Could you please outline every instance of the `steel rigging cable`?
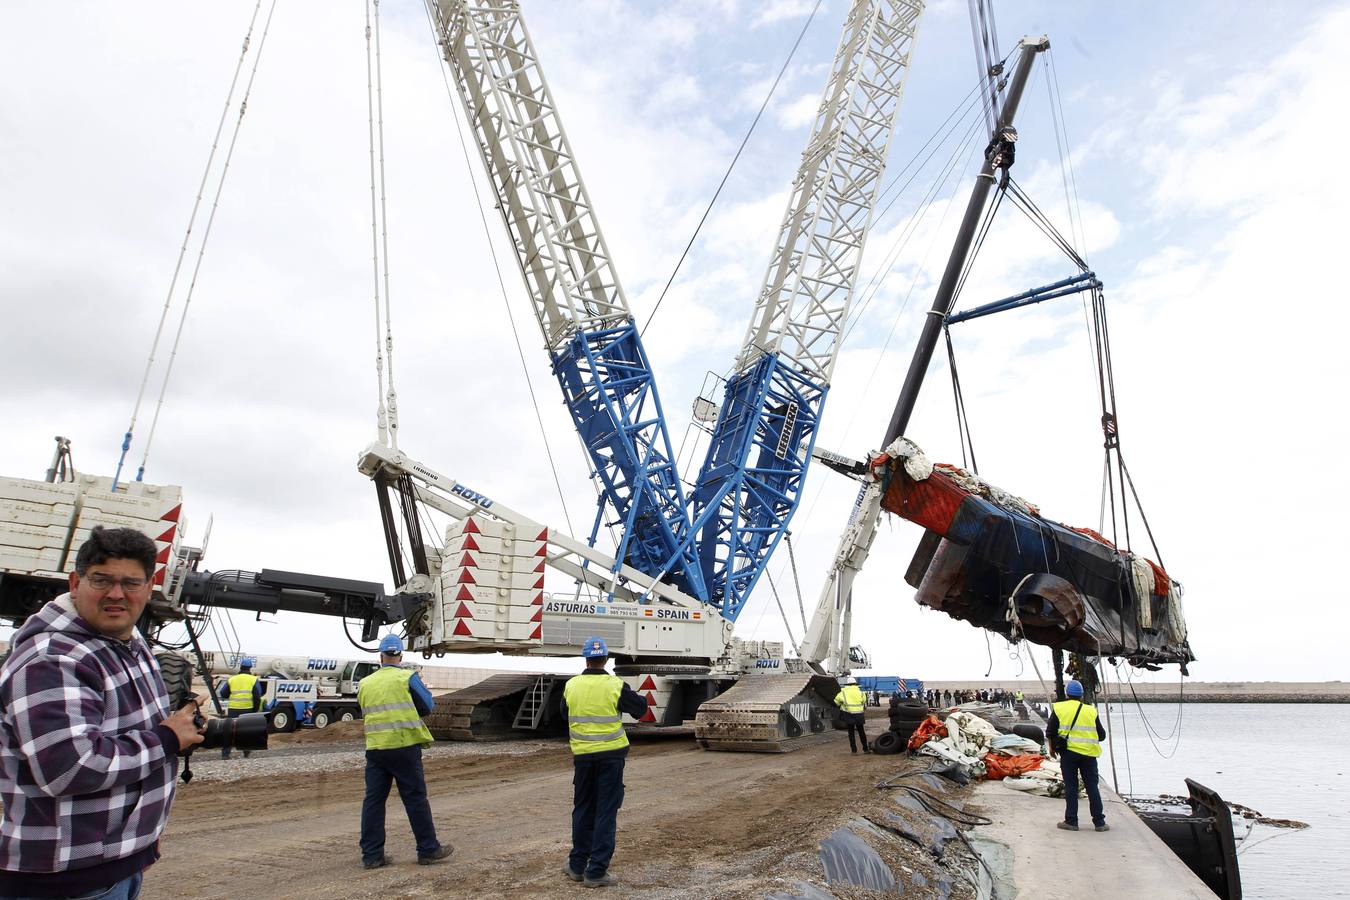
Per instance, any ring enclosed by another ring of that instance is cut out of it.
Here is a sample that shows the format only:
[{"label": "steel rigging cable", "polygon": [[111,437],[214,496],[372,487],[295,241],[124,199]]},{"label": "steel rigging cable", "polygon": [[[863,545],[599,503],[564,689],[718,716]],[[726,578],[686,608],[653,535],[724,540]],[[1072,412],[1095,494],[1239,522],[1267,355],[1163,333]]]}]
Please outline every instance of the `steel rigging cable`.
[{"label": "steel rigging cable", "polygon": [[[180,274],[220,140],[242,70],[249,51],[262,0],[257,0],[242,43],[241,50],[203,172],[155,332],[127,430],[124,435],[121,450],[112,483],[115,492],[133,437],[136,423]],[[255,58],[253,69],[230,143],[231,155],[246,108],[248,96],[275,8],[273,0]],[[196,268],[191,276],[194,288],[210,230],[210,221],[202,239]],[[146,450],[136,480],[142,480],[154,427],[153,423]],[[211,219],[219,202],[225,176],[223,171],[213,201]],[[178,328],[179,338],[193,291],[190,286]],[[167,370],[155,414],[156,423],[168,381]],[[176,336],[174,346],[175,355],[178,341]],[[228,155],[224,166],[228,171]]]},{"label": "steel rigging cable", "polygon": [[782,65],[713,195],[692,234],[638,336],[645,334],[709,215],[728,179],[768,105],[803,39],[823,0],[817,0]]},{"label": "steel rigging cable", "polygon": [[[542,419],[539,402],[530,376],[518,330],[511,308],[503,274],[477,180],[470,174],[470,178],[480,219],[491,256],[502,302],[507,314],[518,356],[552,476],[569,533],[574,533],[569,511],[556,464]],[[446,72],[446,61],[439,51],[437,57],[438,65],[450,104],[467,172],[472,173],[474,168],[467,149],[467,143],[464,133],[464,124],[460,121],[455,95]],[[440,38],[429,5],[424,3],[424,10],[433,40],[432,47],[440,47]]]}]

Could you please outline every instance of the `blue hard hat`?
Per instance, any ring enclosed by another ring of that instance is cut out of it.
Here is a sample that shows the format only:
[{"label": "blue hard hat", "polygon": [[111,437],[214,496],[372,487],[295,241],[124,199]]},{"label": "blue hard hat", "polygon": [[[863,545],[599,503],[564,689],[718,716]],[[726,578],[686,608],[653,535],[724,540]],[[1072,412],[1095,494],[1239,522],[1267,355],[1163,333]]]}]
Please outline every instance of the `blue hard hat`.
[{"label": "blue hard hat", "polygon": [[382,638],[379,644],[379,649],[381,653],[391,655],[398,655],[403,653],[404,649],[404,644],[400,637],[394,634],[388,634]]},{"label": "blue hard hat", "polygon": [[589,637],[584,641],[582,652],[582,656],[587,659],[594,658],[599,658],[608,656],[608,650],[606,642],[602,639],[597,637]]},{"label": "blue hard hat", "polygon": [[245,656],[239,659],[239,664],[241,668],[250,668],[256,665],[256,658],[252,656]]},{"label": "blue hard hat", "polygon": [[1065,692],[1068,697],[1080,697],[1084,696],[1084,689],[1082,684],[1077,680],[1070,680],[1065,687]]}]

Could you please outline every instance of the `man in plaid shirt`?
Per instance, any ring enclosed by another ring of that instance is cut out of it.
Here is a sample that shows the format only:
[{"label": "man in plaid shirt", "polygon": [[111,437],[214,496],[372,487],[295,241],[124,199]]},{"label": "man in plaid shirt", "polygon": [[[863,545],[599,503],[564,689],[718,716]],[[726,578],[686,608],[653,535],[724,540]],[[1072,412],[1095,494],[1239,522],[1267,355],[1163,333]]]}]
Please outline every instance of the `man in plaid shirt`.
[{"label": "man in plaid shirt", "polygon": [[142,871],[158,859],[158,840],[166,824],[177,772],[177,753],[202,741],[192,705],[171,714],[166,690],[153,655],[134,629],[150,595],[156,552],[154,542],[137,530],[96,528],[78,553],[69,591],[29,618],[13,636],[10,655],[0,670],[0,898],[92,897],[133,900],[139,895]]}]

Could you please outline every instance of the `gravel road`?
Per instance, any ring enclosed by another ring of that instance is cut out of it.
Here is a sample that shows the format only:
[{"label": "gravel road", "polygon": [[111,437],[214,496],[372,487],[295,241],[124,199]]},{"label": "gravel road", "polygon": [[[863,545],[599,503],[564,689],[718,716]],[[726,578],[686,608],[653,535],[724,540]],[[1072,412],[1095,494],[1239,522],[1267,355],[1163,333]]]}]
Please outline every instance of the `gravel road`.
[{"label": "gravel road", "polygon": [[[417,866],[410,832],[395,793],[388,814],[390,867],[366,872],[360,865],[358,846],[363,757],[362,745],[336,733],[323,743],[290,743],[245,760],[204,757],[193,766],[197,779],[179,789],[162,847],[163,859],[147,871],[143,898],[181,898],[512,897],[573,897],[588,893],[559,874],[569,845],[572,765],[565,742],[540,741],[486,744],[437,743],[425,754],[428,787],[441,838],[457,847],[454,856],[434,867]],[[884,777],[921,764],[899,756],[850,755],[842,735],[837,739],[783,755],[704,752],[689,740],[634,744],[625,771],[626,792],[613,871],[622,882],[606,896],[665,898],[761,898],[805,880],[824,884],[817,843],[846,822],[900,812],[889,794],[873,788]],[[910,843],[869,839],[900,877],[915,871],[932,883],[956,870],[960,847],[948,847],[948,869]],[[883,896],[856,888],[831,886],[840,900]],[[939,896],[910,886],[906,897]],[[958,883],[952,898],[973,896]]]}]

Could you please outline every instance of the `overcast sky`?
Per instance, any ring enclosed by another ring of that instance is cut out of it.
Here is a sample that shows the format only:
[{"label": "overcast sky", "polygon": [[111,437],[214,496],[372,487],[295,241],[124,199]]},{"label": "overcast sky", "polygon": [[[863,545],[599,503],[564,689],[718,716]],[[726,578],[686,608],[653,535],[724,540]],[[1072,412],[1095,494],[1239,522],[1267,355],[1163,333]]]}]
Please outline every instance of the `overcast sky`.
[{"label": "overcast sky", "polygon": [[[1107,286],[1123,446],[1168,571],[1184,583],[1198,680],[1342,678],[1347,609],[1340,518],[1349,501],[1337,453],[1345,444],[1345,293],[1337,273],[1350,182],[1337,152],[1349,145],[1342,87],[1350,78],[1350,5],[1291,4],[1279,15],[1217,2],[1127,4],[1024,2],[998,8],[1001,48],[1027,33],[1050,35],[1088,260]],[[390,583],[373,490],[353,464],[376,433],[363,4],[282,0],[271,25],[190,311],[145,480],[183,485],[192,540],[214,519],[206,563],[212,569],[280,568]],[[253,2],[66,3],[10,1],[0,43],[0,308],[4,309],[0,383],[0,473],[41,478],[56,433],[71,437],[79,469],[111,474]],[[505,304],[473,196],[479,160],[466,164],[420,1],[385,0],[382,29],[391,280],[402,447],[413,456],[554,527],[586,533],[595,497],[511,258],[503,254]],[[811,7],[811,2],[533,2],[523,7],[634,313],[644,322]],[[848,4],[826,0],[646,338],[676,443],[686,436],[690,404],[710,370],[724,374],[744,333]],[[1076,298],[958,327],[957,354],[982,474],[1060,521],[1097,527],[1102,445],[1083,307]],[[877,448],[970,185],[974,159],[963,157],[947,181],[928,167],[877,221],[868,245],[853,329],[839,358],[818,444],[857,457]],[[915,605],[902,576],[921,529],[888,516],[855,591],[855,633],[882,672],[929,678],[1032,677],[1025,650]],[[965,2],[933,2],[923,18],[891,155],[892,173],[912,157],[974,86],[976,70]],[[958,306],[984,302],[1073,274],[1068,261],[1006,205]],[[1015,176],[1064,231],[1070,226],[1044,66],[1038,66],[1023,106]],[[853,484],[816,466],[793,524],[798,579],[810,610],[855,491]],[[233,616],[246,650],[346,655],[338,622],[289,616],[261,623]],[[937,358],[909,434],[936,460],[960,461],[947,365]],[[785,627],[764,581],[736,625],[742,638],[784,640]],[[786,552],[769,567],[790,610],[797,606]],[[152,388],[130,464],[139,463],[155,392]],[[488,233],[502,253],[503,226],[492,217]],[[518,358],[507,303],[525,352]]]}]

